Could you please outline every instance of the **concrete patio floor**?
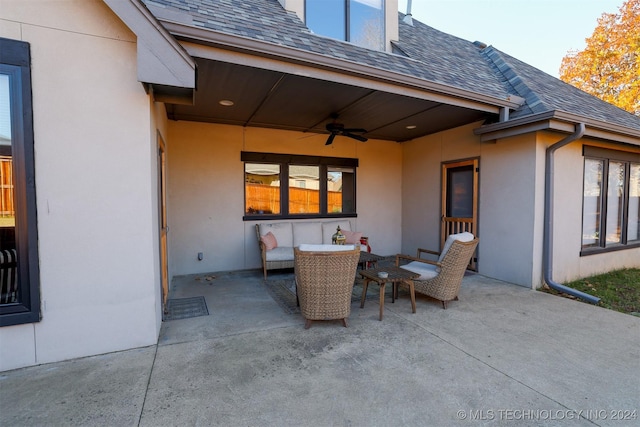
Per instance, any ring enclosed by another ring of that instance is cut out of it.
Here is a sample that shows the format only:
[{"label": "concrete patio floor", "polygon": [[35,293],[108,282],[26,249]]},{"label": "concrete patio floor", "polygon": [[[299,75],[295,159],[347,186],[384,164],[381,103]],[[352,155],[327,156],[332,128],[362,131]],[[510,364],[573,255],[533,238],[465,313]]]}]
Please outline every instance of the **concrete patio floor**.
[{"label": "concrete patio floor", "polygon": [[[151,426],[213,425],[236,426],[387,426],[512,425],[615,426],[640,425],[640,318],[474,275],[464,278],[460,299],[443,310],[438,302],[418,296],[416,313],[412,315],[408,298],[401,296],[393,305],[387,300],[384,321],[378,321],[379,306],[376,299],[368,300],[363,310],[354,301],[348,329],[335,322],[315,322],[308,331],[300,314],[286,314],[266,291],[260,271],[221,273],[212,281],[201,280],[205,275],[175,277],[171,297],[205,296],[210,315],[164,322],[157,346],[55,363],[0,373],[0,426],[54,425]],[[376,285],[368,291],[378,295]]]}]

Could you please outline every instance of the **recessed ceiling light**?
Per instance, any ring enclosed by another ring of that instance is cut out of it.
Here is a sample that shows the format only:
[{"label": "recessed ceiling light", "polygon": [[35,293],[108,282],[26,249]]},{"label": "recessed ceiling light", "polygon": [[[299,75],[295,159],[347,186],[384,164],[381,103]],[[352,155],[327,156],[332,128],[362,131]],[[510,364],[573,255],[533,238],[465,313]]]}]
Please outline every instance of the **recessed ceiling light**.
[{"label": "recessed ceiling light", "polygon": [[406,126],[406,129],[410,129],[408,130],[414,129],[418,126],[415,125],[410,125]]},{"label": "recessed ceiling light", "polygon": [[234,104],[234,102],[233,101],[224,99],[219,101],[219,104],[223,106],[233,106]]}]

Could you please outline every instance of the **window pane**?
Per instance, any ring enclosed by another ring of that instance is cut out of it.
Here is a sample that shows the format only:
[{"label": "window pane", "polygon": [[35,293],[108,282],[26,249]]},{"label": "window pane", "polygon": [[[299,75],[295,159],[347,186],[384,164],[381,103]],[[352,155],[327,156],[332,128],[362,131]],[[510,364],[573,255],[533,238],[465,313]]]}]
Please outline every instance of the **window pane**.
[{"label": "window pane", "polygon": [[314,213],[316,214],[320,212],[319,192],[319,166],[311,166],[289,165],[289,214],[309,214]]},{"label": "window pane", "polygon": [[630,242],[640,240],[640,217],[639,213],[640,209],[640,164],[631,164],[630,167],[629,196],[628,228],[627,231],[627,242]]},{"label": "window pane", "polygon": [[622,209],[624,199],[624,163],[610,161],[609,164],[607,202],[606,237],[606,244],[621,243]]},{"label": "window pane", "polygon": [[277,164],[267,164],[245,163],[245,214],[280,214],[280,166]]},{"label": "window pane", "polygon": [[372,49],[380,50],[384,50],[384,0],[350,0],[350,36],[349,40],[354,44]]},{"label": "window pane", "polygon": [[473,188],[474,177],[473,166],[461,166],[463,167],[452,168],[447,171],[448,178],[447,187],[447,216],[455,218],[473,218],[473,199],[474,195]]},{"label": "window pane", "polygon": [[307,0],[305,4],[306,25],[311,30],[317,34],[341,40],[346,40],[346,13],[345,0]]},{"label": "window pane", "polygon": [[15,233],[14,187],[11,122],[10,89],[10,83],[9,76],[5,74],[0,74],[0,267],[1,283],[0,304],[10,304],[20,302],[20,293],[18,287],[17,270],[18,272]]},{"label": "window pane", "polygon": [[348,168],[328,167],[327,172],[327,213],[355,213],[355,172],[353,168]]},{"label": "window pane", "polygon": [[583,232],[582,243],[583,247],[598,246],[600,233],[600,217],[602,185],[603,164],[603,160],[585,159],[584,176],[583,211]]}]

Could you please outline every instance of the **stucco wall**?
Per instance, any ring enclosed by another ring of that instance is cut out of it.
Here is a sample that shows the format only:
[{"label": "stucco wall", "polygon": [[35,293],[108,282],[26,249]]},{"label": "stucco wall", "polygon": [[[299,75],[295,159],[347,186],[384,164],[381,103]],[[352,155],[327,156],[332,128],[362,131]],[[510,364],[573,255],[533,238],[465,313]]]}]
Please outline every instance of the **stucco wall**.
[{"label": "stucco wall", "polygon": [[[640,267],[640,248],[636,248],[605,253],[596,254],[580,257],[582,238],[582,215],[584,158],[582,154],[583,145],[598,146],[616,150],[631,149],[584,138],[555,151],[555,179],[553,253],[553,279],[557,282],[561,283],[621,268]],[[541,145],[545,146],[560,139],[556,135],[541,133],[538,138]]]},{"label": "stucco wall", "polygon": [[[401,147],[397,143],[370,140],[365,143],[340,137],[330,146],[325,146],[326,135],[311,136],[302,133],[222,125],[179,122],[169,122],[169,137],[171,141],[169,175],[169,238],[171,253],[171,271],[175,275],[257,268],[261,267],[259,252],[253,221],[243,221],[244,203],[244,166],[240,159],[241,151],[311,155],[356,158],[360,161],[357,171],[357,218],[350,218],[354,228],[368,236],[376,254],[395,254],[401,249]],[[197,260],[198,251],[204,253],[203,261]]]},{"label": "stucco wall", "polygon": [[543,214],[543,208],[536,196],[535,186],[537,183],[538,159],[534,134],[528,134],[484,144],[482,150],[480,180],[480,226],[481,240],[484,249],[480,260],[481,272],[489,276],[527,287],[532,287],[535,280],[538,280],[540,268],[540,254],[534,252],[535,240],[542,237],[535,234],[542,232],[535,227],[537,217]]},{"label": "stucco wall", "polygon": [[0,370],[155,344],[159,329],[158,314],[158,287],[156,230],[151,219],[157,216],[157,200],[152,199],[155,189],[155,131],[151,135],[152,123],[149,99],[136,77],[136,39],[100,0],[59,1],[3,1],[0,19],[0,36],[29,42],[31,46],[34,119],[36,186],[38,219],[42,322],[0,328]]},{"label": "stucco wall", "polygon": [[482,143],[472,130],[480,125],[476,123],[411,141],[403,144],[403,236],[402,251],[413,255],[418,247],[438,249],[440,242],[441,188],[441,162],[479,157],[479,214],[478,233],[480,240],[478,251],[480,273],[524,286],[531,286],[535,275],[533,266],[540,263],[540,255],[534,252],[536,215],[541,213],[534,189],[536,177],[536,148],[534,136],[520,137],[494,143]]}]

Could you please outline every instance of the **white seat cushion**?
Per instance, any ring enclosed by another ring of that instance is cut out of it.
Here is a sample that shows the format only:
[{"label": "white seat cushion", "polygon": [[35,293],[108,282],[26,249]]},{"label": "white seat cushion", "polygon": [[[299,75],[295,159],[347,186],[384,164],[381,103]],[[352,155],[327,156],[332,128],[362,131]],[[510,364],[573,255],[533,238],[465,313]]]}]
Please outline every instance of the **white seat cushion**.
[{"label": "white seat cushion", "polygon": [[298,247],[300,251],[328,252],[348,251],[355,249],[355,245],[330,245],[332,244],[327,245],[323,244],[319,245],[309,244],[302,244]]},{"label": "white seat cushion", "polygon": [[293,247],[283,247],[279,246],[266,252],[266,261],[290,261],[294,259]]},{"label": "white seat cushion", "polygon": [[438,259],[438,263],[443,261],[445,255],[455,240],[458,240],[464,242],[468,242],[474,240],[474,234],[467,232],[462,233],[454,234],[449,235],[444,245],[441,253]]},{"label": "white seat cushion", "polygon": [[405,265],[399,267],[412,272],[420,275],[420,277],[414,280],[426,280],[434,278],[438,275],[438,270],[437,266],[430,264],[418,261],[413,261]]}]

